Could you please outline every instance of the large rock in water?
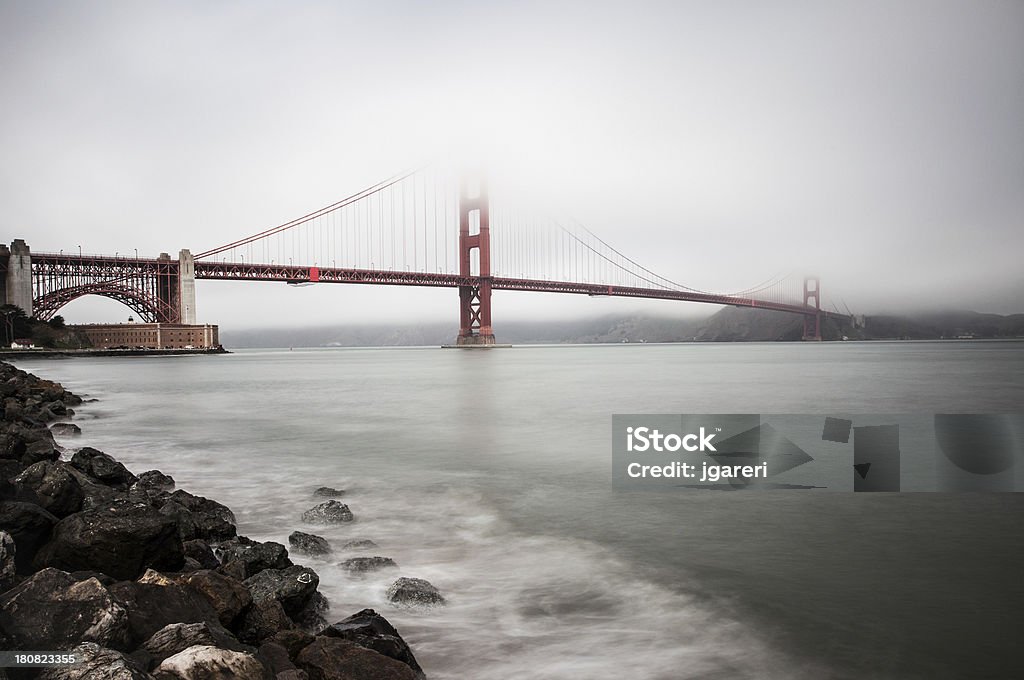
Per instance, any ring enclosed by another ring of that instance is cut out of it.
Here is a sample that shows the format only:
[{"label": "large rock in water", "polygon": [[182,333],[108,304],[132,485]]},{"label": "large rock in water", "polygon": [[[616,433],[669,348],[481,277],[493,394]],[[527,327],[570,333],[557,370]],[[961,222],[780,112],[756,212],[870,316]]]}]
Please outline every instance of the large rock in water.
[{"label": "large rock in water", "polygon": [[50,541],[37,552],[34,563],[37,568],[54,567],[71,571],[83,570],[98,571],[121,580],[138,578],[148,568],[167,571],[177,571],[184,565],[184,556],[177,523],[147,505],[122,502],[116,505],[79,512],[64,518],[54,527]]},{"label": "large rock in water", "polygon": [[398,632],[387,620],[372,609],[365,609],[349,617],[326,628],[320,635],[348,640],[403,663],[410,667],[418,676],[424,677],[423,671],[406,642],[401,637]]},{"label": "large rock in water", "polygon": [[73,666],[53,667],[45,669],[38,675],[39,680],[150,680],[151,676],[140,668],[130,659],[120,652],[102,647],[94,643],[83,643],[70,650],[75,654],[77,661]]},{"label": "large rock in water", "polygon": [[40,571],[0,597],[0,649],[49,650],[67,649],[84,641],[97,643],[104,646],[121,647],[126,639],[129,622],[126,608],[109,589],[93,577],[78,582],[70,573],[48,568]]},{"label": "large rock in water", "polygon": [[330,545],[326,539],[319,536],[298,531],[296,531],[288,536],[289,545],[292,549],[305,554],[315,556],[324,555],[330,553],[331,549]]},{"label": "large rock in water", "polygon": [[296,658],[296,664],[307,672],[312,680],[418,680],[417,674],[407,665],[350,641],[334,637],[319,636],[314,641],[303,648]]},{"label": "large rock in water", "polygon": [[58,522],[58,518],[34,503],[11,501],[0,502],[0,526],[13,537],[17,549],[15,557],[16,570],[20,574],[29,574],[32,570],[32,563],[38,551],[50,538],[53,528]]},{"label": "large rock in water", "polygon": [[355,557],[344,560],[338,565],[351,574],[363,574],[385,568],[398,568],[397,564],[392,558],[377,556],[371,557]]},{"label": "large rock in water", "polygon": [[39,500],[40,505],[57,517],[62,518],[80,510],[82,506],[84,496],[81,486],[77,480],[67,469],[67,463],[42,461],[32,465],[26,469],[13,480],[16,484],[33,492]]},{"label": "large rock in water", "polygon": [[246,653],[227,650],[207,645],[200,645],[191,647],[164,660],[152,674],[158,680],[269,680],[269,673],[255,656]]},{"label": "large rock in water", "polygon": [[319,578],[314,570],[300,566],[292,566],[282,570],[274,569],[263,570],[244,582],[251,594],[253,601],[272,599],[277,600],[292,619],[299,615],[312,599],[317,590]]},{"label": "large rock in water", "polygon": [[302,516],[303,521],[314,524],[329,524],[353,521],[354,517],[347,505],[335,500],[328,500],[304,512]]},{"label": "large rock in water", "polygon": [[445,600],[437,588],[424,579],[401,577],[394,582],[388,589],[386,595],[390,602],[410,606],[433,606],[445,604]]}]

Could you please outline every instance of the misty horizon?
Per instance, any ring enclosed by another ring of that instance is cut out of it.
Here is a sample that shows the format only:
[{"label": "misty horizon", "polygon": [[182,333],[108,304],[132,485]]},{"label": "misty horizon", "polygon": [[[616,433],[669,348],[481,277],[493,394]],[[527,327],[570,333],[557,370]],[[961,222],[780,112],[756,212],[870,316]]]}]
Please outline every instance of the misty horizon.
[{"label": "misty horizon", "polygon": [[[707,6],[582,4],[467,7],[457,3],[390,7],[251,4],[213,7],[204,4],[4,5],[0,12],[6,66],[0,78],[7,105],[2,113],[4,242],[23,237],[34,251],[154,255],[188,248],[197,253],[308,213],[425,159],[443,158],[489,168],[495,183],[578,220],[631,258],[667,278],[701,290],[736,291],[786,272],[821,276],[825,308],[872,314],[936,308],[1019,314],[1024,293],[1019,254],[1024,251],[1024,138],[1019,121],[1024,120],[1024,5],[994,2],[940,2]],[[235,329],[256,324],[294,326],[323,322],[416,323],[458,319],[455,291],[354,286],[286,290],[283,285],[199,281],[198,321]],[[495,292],[495,328],[506,321],[580,318],[605,313],[702,315],[666,302]],[[124,321],[131,312],[113,301],[86,296],[59,311],[70,322]]]}]

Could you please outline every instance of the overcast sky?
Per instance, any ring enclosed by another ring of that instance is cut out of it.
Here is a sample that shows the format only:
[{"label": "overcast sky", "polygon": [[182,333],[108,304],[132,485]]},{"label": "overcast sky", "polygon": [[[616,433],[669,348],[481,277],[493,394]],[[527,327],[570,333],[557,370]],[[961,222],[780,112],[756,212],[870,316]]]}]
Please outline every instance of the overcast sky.
[{"label": "overcast sky", "polygon": [[[188,247],[195,253],[302,215],[426,159],[450,155],[480,159],[547,192],[564,209],[632,258],[672,279],[703,290],[738,290],[783,271],[819,274],[825,294],[863,312],[912,306],[963,307],[1004,313],[1024,311],[1024,4],[1021,0],[602,3],[13,2],[0,0],[0,220],[4,242],[24,237],[34,250],[156,254]],[[295,290],[280,284],[198,282],[199,319],[227,327],[458,318],[454,290],[321,285]],[[550,318],[644,309],[686,315],[710,311],[695,305],[497,292],[493,311],[499,332],[502,318]],[[62,310],[70,321],[113,321],[129,313],[113,301],[82,299]]]}]

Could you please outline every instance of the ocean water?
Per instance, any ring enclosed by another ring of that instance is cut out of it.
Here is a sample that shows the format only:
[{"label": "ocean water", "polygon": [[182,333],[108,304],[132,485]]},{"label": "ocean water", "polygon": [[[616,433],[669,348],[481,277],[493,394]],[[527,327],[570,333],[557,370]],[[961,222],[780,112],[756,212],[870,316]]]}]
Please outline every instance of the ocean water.
[{"label": "ocean water", "polygon": [[[82,406],[76,419],[85,435],[65,443],[105,449],[137,472],[156,468],[174,476],[180,487],[227,503],[237,514],[240,534],[284,543],[297,528],[325,536],[337,549],[327,558],[292,557],[318,571],[333,622],[365,607],[375,608],[397,625],[431,678],[473,680],[835,678],[1024,678],[1019,644],[1024,600],[1024,500],[1020,494],[876,494],[781,492],[618,493],[611,488],[611,414],[620,413],[907,413],[1020,411],[1024,398],[1024,342],[901,342],[897,343],[719,344],[521,347],[485,352],[416,348],[241,351],[222,356],[21,360],[17,365],[99,400]],[[448,606],[422,611],[395,608],[383,593],[397,576],[425,577],[446,595]],[[330,527],[304,527],[299,515],[318,502],[310,493],[321,484],[342,488],[357,521]],[[391,556],[400,566],[357,578],[337,566],[343,558],[361,555]],[[337,548],[353,538],[372,538],[380,549],[344,553]]]}]

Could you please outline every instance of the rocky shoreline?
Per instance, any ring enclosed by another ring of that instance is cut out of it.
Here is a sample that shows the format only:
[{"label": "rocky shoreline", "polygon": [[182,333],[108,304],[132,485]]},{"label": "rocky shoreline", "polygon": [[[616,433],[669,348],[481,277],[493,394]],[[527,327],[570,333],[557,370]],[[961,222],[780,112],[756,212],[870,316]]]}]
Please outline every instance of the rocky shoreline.
[{"label": "rocky shoreline", "polygon": [[[286,547],[274,542],[258,542],[237,534],[234,513],[221,503],[175,488],[174,479],[154,469],[135,475],[110,456],[90,447],[66,450],[54,440],[53,431],[73,437],[79,430],[69,420],[83,400],[61,386],[0,363],[0,650],[74,653],[75,664],[54,667],[0,669],[0,678],[139,680],[192,680],[200,678],[234,678],[268,680],[412,680],[426,678],[411,650],[389,621],[369,608],[329,625],[324,618],[327,608],[316,571],[293,563]],[[445,600],[428,582],[402,577],[388,589],[389,600],[409,606],[436,606]],[[303,520],[313,524],[351,521],[352,513],[343,502],[322,499],[341,492],[323,486],[310,495],[321,502],[304,513]],[[331,548],[322,537],[297,531],[288,538],[294,552],[319,555]],[[374,557],[351,568],[377,568]]]}]

